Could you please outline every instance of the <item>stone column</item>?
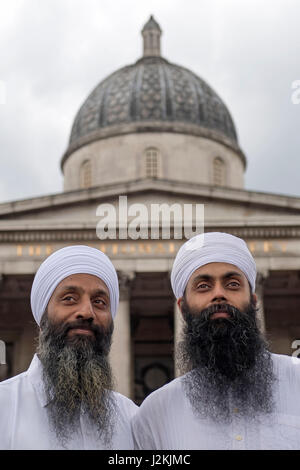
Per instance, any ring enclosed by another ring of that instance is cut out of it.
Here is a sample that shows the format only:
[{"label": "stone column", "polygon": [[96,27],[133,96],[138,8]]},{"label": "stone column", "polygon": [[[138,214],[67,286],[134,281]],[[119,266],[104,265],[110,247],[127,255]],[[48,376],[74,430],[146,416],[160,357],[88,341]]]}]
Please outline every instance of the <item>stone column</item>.
[{"label": "stone column", "polygon": [[265,334],[265,327],[264,306],[263,298],[264,290],[264,283],[267,278],[269,273],[267,269],[263,270],[261,270],[257,273],[256,282],[256,293],[258,300],[257,304],[258,310],[257,316],[259,321],[260,328],[263,334],[264,332]]},{"label": "stone column", "polygon": [[112,345],[110,355],[110,361],[114,374],[116,387],[116,391],[130,398],[133,398],[133,377],[132,364],[131,343],[130,320],[130,283],[134,276],[134,272],[118,272],[120,295],[120,299],[118,311],[114,323],[114,329]]},{"label": "stone column", "polygon": [[184,322],[182,316],[182,315],[176,301],[175,300],[174,307],[174,357],[174,374],[177,378],[180,374],[179,369],[176,358],[177,346],[179,342],[181,339],[181,334]]}]

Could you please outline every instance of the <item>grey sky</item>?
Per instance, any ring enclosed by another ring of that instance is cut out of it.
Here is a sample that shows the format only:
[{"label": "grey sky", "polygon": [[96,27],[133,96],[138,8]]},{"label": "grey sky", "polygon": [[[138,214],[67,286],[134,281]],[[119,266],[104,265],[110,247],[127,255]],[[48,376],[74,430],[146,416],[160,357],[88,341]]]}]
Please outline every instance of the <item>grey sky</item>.
[{"label": "grey sky", "polygon": [[63,178],[60,169],[60,159],[67,146],[73,120],[80,106],[93,88],[108,75],[121,67],[135,62],[142,54],[141,29],[152,13],[162,28],[162,55],[170,61],[188,68],[207,81],[226,103],[235,122],[240,144],[248,160],[245,181],[246,189],[300,196],[300,131],[300,105],[292,103],[292,82],[300,79],[300,0],[128,0],[0,0],[0,94],[5,85],[6,103],[0,105],[0,133],[1,169],[0,202],[53,193],[62,191]]}]

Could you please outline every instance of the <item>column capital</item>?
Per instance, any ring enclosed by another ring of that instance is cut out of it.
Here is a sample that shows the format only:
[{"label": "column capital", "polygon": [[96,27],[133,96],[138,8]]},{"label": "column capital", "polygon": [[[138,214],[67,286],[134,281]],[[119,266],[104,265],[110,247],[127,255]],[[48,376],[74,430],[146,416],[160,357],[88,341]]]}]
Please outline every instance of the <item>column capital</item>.
[{"label": "column capital", "polygon": [[135,277],[135,272],[133,271],[124,271],[122,270],[117,272],[119,282],[120,298],[120,300],[124,300],[128,299],[129,295],[129,291],[131,283]]},{"label": "column capital", "polygon": [[256,276],[256,288],[259,289],[263,287],[265,281],[269,276],[269,269],[265,268],[266,269],[262,268],[264,269],[259,269]]}]

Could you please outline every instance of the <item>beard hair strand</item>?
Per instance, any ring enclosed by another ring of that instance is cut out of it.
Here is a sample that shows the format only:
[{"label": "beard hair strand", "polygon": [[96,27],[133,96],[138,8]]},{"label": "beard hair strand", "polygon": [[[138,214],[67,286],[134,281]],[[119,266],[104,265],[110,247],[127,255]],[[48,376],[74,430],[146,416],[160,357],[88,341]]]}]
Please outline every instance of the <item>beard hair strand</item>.
[{"label": "beard hair strand", "polygon": [[[195,412],[203,418],[211,418],[216,421],[229,422],[233,415],[233,407],[238,409],[240,415],[251,418],[263,413],[271,413],[274,407],[273,390],[274,376],[272,358],[266,343],[259,330],[256,319],[256,308],[253,300],[241,311],[227,304],[216,304],[200,312],[190,308],[184,298],[182,308],[184,320],[183,337],[177,348],[176,357],[183,379],[184,390]],[[225,311],[229,314],[229,318],[210,319],[211,315],[218,311]]]},{"label": "beard hair strand", "polygon": [[114,384],[111,368],[108,359],[113,329],[113,323],[107,331],[97,326],[90,326],[96,337],[76,336],[69,340],[66,335],[69,327],[62,327],[52,324],[45,315],[41,324],[37,353],[43,365],[43,382],[47,400],[47,410],[50,425],[62,445],[66,447],[70,437],[80,429],[80,416],[84,415],[89,426],[97,432],[99,438],[105,446],[109,446],[112,436],[115,414],[115,403],[112,392]]}]

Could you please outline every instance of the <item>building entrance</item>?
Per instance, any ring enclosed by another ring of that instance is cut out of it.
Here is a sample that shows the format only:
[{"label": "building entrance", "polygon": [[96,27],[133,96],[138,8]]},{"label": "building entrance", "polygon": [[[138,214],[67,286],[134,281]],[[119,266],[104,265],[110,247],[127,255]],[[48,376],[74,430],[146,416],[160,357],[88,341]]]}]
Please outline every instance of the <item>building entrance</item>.
[{"label": "building entrance", "polygon": [[132,345],[132,356],[134,375],[134,399],[139,405],[148,394],[167,383],[174,378],[174,361],[173,357],[174,347],[174,303],[173,294],[171,290],[168,273],[137,273],[136,277],[131,286],[131,297],[130,301],[131,319]]}]

